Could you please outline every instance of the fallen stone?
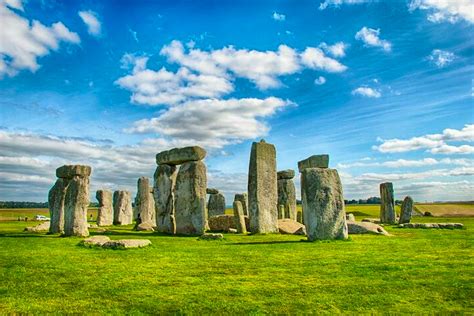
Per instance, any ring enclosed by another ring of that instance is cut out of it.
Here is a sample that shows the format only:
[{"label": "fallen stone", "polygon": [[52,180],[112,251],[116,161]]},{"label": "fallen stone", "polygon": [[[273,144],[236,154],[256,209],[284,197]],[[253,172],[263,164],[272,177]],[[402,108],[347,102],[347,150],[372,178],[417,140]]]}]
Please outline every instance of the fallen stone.
[{"label": "fallen stone", "polygon": [[219,192],[217,189],[213,188],[207,188],[206,191],[207,194],[218,194]]},{"label": "fallen stone", "polygon": [[302,172],[304,169],[309,168],[328,168],[329,162],[329,155],[325,154],[321,154],[323,155],[314,155],[309,157],[309,158],[302,160],[298,162],[298,166],[299,172]]},{"label": "fallen stone", "polygon": [[110,241],[110,238],[106,236],[93,236],[82,240],[80,244],[91,247],[94,246],[101,246]]},{"label": "fallen stone", "polygon": [[96,193],[96,199],[98,200],[99,204],[97,220],[97,226],[109,226],[113,224],[113,209],[112,192],[105,190],[98,190]]},{"label": "fallen stone", "polygon": [[91,174],[91,170],[92,170],[90,166],[82,165],[64,165],[56,169],[56,176],[59,178],[65,178],[69,179],[75,177],[73,176],[89,177]]},{"label": "fallen stone", "polygon": [[30,227],[26,227],[24,230],[24,231],[31,232],[44,232],[49,231],[50,227],[50,221],[46,221],[38,225]]},{"label": "fallen stone", "polygon": [[210,194],[209,199],[207,204],[208,214],[209,217],[218,215],[225,214],[226,206],[225,198],[223,194],[219,193],[215,193],[217,194]]},{"label": "fallen stone", "polygon": [[223,240],[224,238],[223,234],[219,233],[203,233],[199,238],[199,239],[204,240]]},{"label": "fallen stone", "polygon": [[413,211],[413,199],[409,196],[407,196],[403,201],[401,206],[401,210],[399,222],[400,224],[405,223],[409,223],[411,219]]},{"label": "fallen stone", "polygon": [[346,214],[346,221],[356,221],[354,214],[350,213]]},{"label": "fallen stone", "polygon": [[289,219],[279,219],[278,222],[279,232],[282,234],[304,235],[306,235],[306,229],[304,225],[293,220]]},{"label": "fallen stone", "polygon": [[137,225],[136,230],[139,231],[154,231],[154,225],[150,224],[152,223],[144,222],[146,223],[141,223]]},{"label": "fallen stone", "polygon": [[204,159],[206,155],[206,151],[202,148],[198,146],[192,146],[188,147],[180,148],[175,148],[170,150],[161,152],[156,155],[156,162],[159,166],[161,164],[174,165],[178,165],[186,162],[197,161]]},{"label": "fallen stone", "polygon": [[362,219],[362,222],[367,222],[371,223],[380,224],[380,220],[376,218],[366,218]]},{"label": "fallen stone", "polygon": [[164,233],[175,234],[176,232],[175,218],[174,191],[177,174],[177,170],[176,166],[166,165],[163,164],[158,166],[154,174],[154,196],[156,212],[156,231]]},{"label": "fallen stone", "polygon": [[278,180],[283,179],[293,179],[295,175],[295,174],[294,170],[290,169],[288,169],[286,170],[278,171],[277,174],[277,178]]},{"label": "fallen stone", "polygon": [[390,182],[380,183],[380,195],[381,199],[380,210],[380,223],[395,224],[396,222],[396,216],[394,200],[394,195],[393,184]]},{"label": "fallen stone", "polygon": [[138,248],[142,248],[151,245],[151,241],[150,240],[142,239],[125,239],[121,240],[111,240],[107,242],[102,245],[103,248],[123,249]]},{"label": "fallen stone", "polygon": [[412,228],[431,229],[461,229],[465,226],[461,223],[404,223],[397,226],[400,228]]},{"label": "fallen stone", "polygon": [[349,234],[371,234],[384,235],[389,236],[389,233],[382,227],[381,226],[374,223],[368,222],[363,222],[347,221],[348,231]]},{"label": "fallen stone", "polygon": [[237,229],[231,228],[230,227],[228,232],[231,233],[238,233]]}]

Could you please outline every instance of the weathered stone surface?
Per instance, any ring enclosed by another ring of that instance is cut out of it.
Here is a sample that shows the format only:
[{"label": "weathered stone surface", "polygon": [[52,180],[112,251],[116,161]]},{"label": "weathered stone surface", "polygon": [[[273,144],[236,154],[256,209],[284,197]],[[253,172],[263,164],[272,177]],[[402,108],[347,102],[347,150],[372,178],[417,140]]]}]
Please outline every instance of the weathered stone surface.
[{"label": "weathered stone surface", "polygon": [[207,227],[206,191],[207,185],[206,165],[201,161],[193,161],[184,163],[180,167],[177,176],[175,190],[175,208],[176,234],[186,234],[190,235],[199,234],[203,234]]},{"label": "weathered stone surface", "polygon": [[206,151],[202,148],[198,146],[189,146],[191,147],[176,148],[166,151],[161,152],[156,155],[156,162],[159,166],[161,164],[174,165],[178,165],[186,162],[197,161],[204,159],[206,155]]},{"label": "weathered stone surface", "polygon": [[304,169],[309,168],[328,168],[329,162],[329,155],[325,154],[321,154],[323,155],[314,155],[307,158],[298,162],[298,166],[299,172],[302,172]]},{"label": "weathered stone surface", "polygon": [[60,233],[64,233],[64,205],[67,188],[70,180],[60,178],[56,180],[54,185],[49,192],[48,197],[48,201],[50,214],[51,224],[49,230],[49,232],[53,234]]},{"label": "weathered stone surface", "polygon": [[110,238],[106,236],[92,236],[90,237],[85,239],[80,242],[82,245],[90,247],[97,246],[101,246],[110,241]]},{"label": "weathered stone surface", "polygon": [[407,196],[402,203],[401,207],[401,211],[399,221],[400,224],[407,223],[409,223],[410,222],[413,211],[413,199],[409,196]]},{"label": "weathered stone surface", "polygon": [[113,209],[112,192],[105,190],[98,190],[96,193],[96,197],[99,203],[97,222],[97,226],[109,226],[113,224]]},{"label": "weathered stone surface", "polygon": [[297,222],[304,224],[303,223],[303,212],[301,211],[297,211]]},{"label": "weathered stone surface", "polygon": [[393,184],[389,182],[381,183],[380,186],[381,206],[380,204],[380,223],[396,224],[396,216],[394,200],[394,195]]},{"label": "weathered stone surface", "polygon": [[[229,229],[234,228],[235,230],[237,226],[235,224],[235,219],[234,215],[224,214],[225,215],[220,215],[211,217],[210,216],[208,220],[209,226],[209,230],[212,231],[218,231],[229,232]],[[249,231],[249,220],[248,216],[244,216],[244,218],[246,226],[246,230]]]},{"label": "weathered stone surface", "polygon": [[397,226],[400,228],[413,228],[432,229],[461,229],[465,226],[461,223],[404,223]]},{"label": "weathered stone surface", "polygon": [[301,174],[301,183],[302,197],[304,221],[309,241],[331,239],[346,239],[348,236],[348,232],[345,215],[343,192],[341,182],[337,170],[324,168],[304,168]]},{"label": "weathered stone surface", "polygon": [[234,220],[234,224],[238,233],[246,234],[247,232],[245,218],[243,211],[243,207],[241,202],[239,201],[234,201],[233,204]]},{"label": "weathered stone surface", "polygon": [[282,234],[304,235],[306,235],[306,229],[304,225],[294,220],[290,219],[279,219],[278,222],[279,232]]},{"label": "weathered stone surface", "polygon": [[374,223],[368,222],[363,222],[347,221],[348,230],[349,234],[371,234],[384,235],[388,236],[389,235],[387,231],[382,227],[381,226]]},{"label": "weathered stone surface", "polygon": [[226,204],[224,195],[220,193],[216,193],[218,194],[210,194],[207,206],[208,210],[208,216],[214,216],[218,215],[225,214]]},{"label": "weathered stone surface", "polygon": [[146,222],[145,223],[141,223],[137,225],[136,230],[139,231],[154,231],[154,225],[152,223]]},{"label": "weathered stone surface", "polygon": [[350,213],[346,214],[346,221],[356,221],[354,214]]},{"label": "weathered stone surface", "polygon": [[283,179],[293,179],[295,175],[295,171],[291,169],[287,169],[287,170],[278,171],[277,174],[277,178],[278,180]]},{"label": "weathered stone surface", "polygon": [[74,176],[69,182],[66,193],[64,205],[64,236],[79,236],[84,237],[89,236],[87,218],[87,210],[90,202],[89,191],[89,178],[87,177]]},{"label": "weathered stone surface", "polygon": [[26,227],[24,230],[24,231],[31,232],[47,232],[50,228],[50,221],[46,221],[38,225],[30,227]]},{"label": "weathered stone surface", "polygon": [[239,194],[235,194],[234,199],[234,201],[240,201],[242,204],[244,215],[248,216],[248,197],[247,193],[243,193]]},{"label": "weathered stone surface", "polygon": [[177,170],[176,166],[162,164],[157,167],[154,176],[154,194],[156,213],[156,231],[164,233],[174,234],[176,233],[174,200],[174,191],[177,174]]},{"label": "weathered stone surface", "polygon": [[207,188],[206,191],[207,194],[218,194],[219,192],[220,191],[214,188]]},{"label": "weathered stone surface", "polygon": [[113,196],[114,218],[114,225],[128,225],[132,223],[133,210],[131,200],[131,195],[129,191],[115,191]]},{"label": "weathered stone surface", "polygon": [[75,176],[88,177],[92,174],[91,173],[92,170],[90,166],[82,165],[64,165],[56,169],[56,176],[59,178],[65,178],[69,179],[74,177]]},{"label": "weathered stone surface", "polygon": [[156,225],[156,220],[155,203],[149,182],[149,179],[146,177],[140,177],[137,182],[137,196],[135,200],[136,202],[136,208],[138,213],[138,217],[137,221],[141,224],[147,224],[153,227]]},{"label": "weathered stone surface", "polygon": [[122,240],[111,240],[103,244],[102,247],[107,248],[120,249],[141,248],[151,245],[151,241],[150,240],[142,239],[124,239]]},{"label": "weathered stone surface", "polygon": [[223,234],[219,233],[203,233],[199,238],[199,239],[206,240],[223,240],[224,238]]},{"label": "weathered stone surface", "polygon": [[380,224],[380,220],[376,218],[366,218],[362,219],[362,222],[367,222],[371,223]]},{"label": "weathered stone surface", "polygon": [[250,230],[254,233],[278,233],[278,212],[277,208],[278,200],[277,177],[276,170],[276,151],[274,145],[266,143],[263,140],[252,144],[249,167],[248,180],[248,196],[250,223]]},{"label": "weathered stone surface", "polygon": [[278,204],[279,210],[283,207],[282,217],[279,216],[279,218],[288,218],[296,221],[297,214],[296,203],[296,191],[294,183],[292,179],[280,179],[277,181],[278,191]]}]

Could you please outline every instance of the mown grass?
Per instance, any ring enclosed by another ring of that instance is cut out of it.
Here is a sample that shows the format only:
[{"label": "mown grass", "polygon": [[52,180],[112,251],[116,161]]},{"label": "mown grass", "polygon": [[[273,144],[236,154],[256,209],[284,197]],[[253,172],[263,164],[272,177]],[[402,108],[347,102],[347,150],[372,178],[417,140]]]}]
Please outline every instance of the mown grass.
[{"label": "mown grass", "polygon": [[127,238],[149,238],[153,244],[149,248],[129,250],[90,249],[78,246],[80,238],[65,238],[43,234],[22,233],[22,229],[30,223],[20,222],[0,222],[0,313],[5,314],[15,313],[158,314],[256,314],[339,313],[379,313],[384,312],[407,313],[474,313],[473,297],[474,293],[473,218],[423,218],[416,221],[451,221],[464,222],[466,230],[434,230],[386,228],[393,236],[354,235],[349,241],[317,242],[304,242],[302,237],[283,235],[257,235],[249,236],[226,234],[225,241],[200,241],[195,237],[179,237],[165,236],[154,233],[131,231],[131,227],[114,227],[107,233],[112,239]]}]

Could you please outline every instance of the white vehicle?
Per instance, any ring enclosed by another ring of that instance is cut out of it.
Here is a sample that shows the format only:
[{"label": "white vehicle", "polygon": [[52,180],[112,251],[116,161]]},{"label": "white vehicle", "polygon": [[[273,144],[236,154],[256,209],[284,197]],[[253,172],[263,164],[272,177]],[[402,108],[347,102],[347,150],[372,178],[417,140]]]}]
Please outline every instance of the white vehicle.
[{"label": "white vehicle", "polygon": [[48,221],[51,219],[47,217],[42,215],[36,215],[34,219],[34,220],[39,221]]}]

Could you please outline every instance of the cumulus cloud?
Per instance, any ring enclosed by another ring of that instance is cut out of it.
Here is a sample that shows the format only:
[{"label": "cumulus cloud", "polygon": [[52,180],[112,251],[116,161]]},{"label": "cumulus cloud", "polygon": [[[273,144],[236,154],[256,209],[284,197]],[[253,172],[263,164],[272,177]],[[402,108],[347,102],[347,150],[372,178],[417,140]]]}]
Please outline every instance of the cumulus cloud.
[{"label": "cumulus cloud", "polygon": [[61,22],[57,22],[48,27],[36,20],[31,21],[17,14],[15,10],[23,11],[22,1],[0,1],[0,19],[2,23],[0,30],[0,78],[4,76],[14,76],[21,70],[26,69],[35,72],[40,66],[37,61],[38,58],[47,55],[52,51],[58,50],[61,42],[77,44],[81,41],[76,33],[72,32]]},{"label": "cumulus cloud", "polygon": [[308,47],[304,51],[301,55],[302,63],[309,68],[314,69],[323,70],[328,72],[332,72],[336,73],[346,71],[347,67],[336,60],[326,56],[322,50],[318,48]]},{"label": "cumulus cloud", "polygon": [[345,51],[348,46],[348,45],[342,42],[338,42],[332,45],[329,45],[324,42],[320,44],[320,47],[326,52],[334,57],[344,57],[345,55]]},{"label": "cumulus cloud", "polygon": [[447,51],[445,51],[438,49],[434,49],[431,53],[427,58],[430,61],[435,64],[438,68],[442,68],[448,65],[454,61],[455,57],[456,56],[452,53]]},{"label": "cumulus cloud", "polygon": [[352,92],[353,95],[358,95],[371,98],[377,98],[381,97],[381,93],[379,90],[368,87],[359,87],[355,89]]},{"label": "cumulus cloud", "polygon": [[326,0],[320,4],[319,9],[320,10],[324,10],[328,7],[331,6],[338,7],[344,4],[358,4],[370,2],[373,0]]},{"label": "cumulus cloud", "polygon": [[357,167],[378,167],[399,168],[422,167],[426,167],[436,165],[457,165],[467,167],[474,167],[474,160],[470,159],[458,159],[446,158],[442,159],[428,158],[422,158],[424,159],[412,160],[400,159],[396,160],[392,160],[381,162],[369,162],[361,161],[350,163],[339,163],[337,168],[345,169]]},{"label": "cumulus cloud", "polygon": [[426,149],[435,154],[469,154],[474,153],[474,146],[466,145],[455,146],[453,145],[448,145],[447,142],[474,142],[474,124],[466,125],[460,130],[452,129],[446,129],[440,134],[431,134],[423,136],[410,138],[405,140],[401,139],[392,139],[388,140],[378,139],[383,143],[378,146],[373,146],[374,149],[384,153],[403,152],[412,151],[422,149]]},{"label": "cumulus cloud", "polygon": [[473,4],[471,0],[412,0],[409,5],[409,10],[412,11],[417,9],[429,11],[427,18],[430,22],[437,23],[444,22],[455,23],[461,20],[463,20],[469,23],[474,23],[474,15]]},{"label": "cumulus cloud", "polygon": [[285,15],[280,13],[275,12],[272,14],[272,18],[277,21],[284,21],[286,20],[286,16]]},{"label": "cumulus cloud", "polygon": [[364,27],[356,33],[355,38],[355,39],[363,41],[367,46],[379,47],[383,49],[384,51],[389,52],[391,51],[391,44],[389,41],[385,40],[379,38],[380,33],[380,29],[375,29]]},{"label": "cumulus cloud", "polygon": [[319,76],[319,77],[315,79],[314,83],[317,85],[322,85],[326,83],[326,78],[322,76]]},{"label": "cumulus cloud", "polygon": [[101,23],[98,17],[98,14],[95,12],[89,10],[87,11],[79,11],[78,14],[84,23],[86,24],[88,31],[89,34],[96,37],[101,35]]}]

